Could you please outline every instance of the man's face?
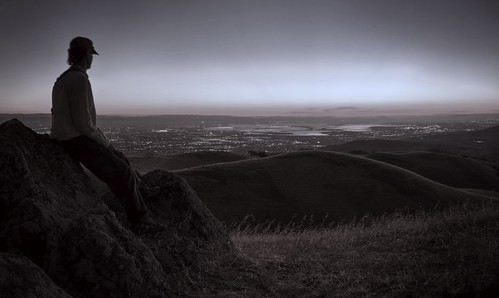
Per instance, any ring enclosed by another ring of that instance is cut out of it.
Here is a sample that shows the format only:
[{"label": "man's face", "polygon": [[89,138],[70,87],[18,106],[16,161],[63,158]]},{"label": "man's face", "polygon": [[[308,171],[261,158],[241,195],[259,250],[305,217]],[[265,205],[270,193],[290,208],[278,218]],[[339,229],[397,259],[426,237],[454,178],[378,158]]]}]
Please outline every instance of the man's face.
[{"label": "man's face", "polygon": [[93,61],[93,54],[89,52],[88,54],[87,52],[87,56],[86,59],[87,57],[86,61],[87,60],[85,65],[86,69],[90,69]]}]

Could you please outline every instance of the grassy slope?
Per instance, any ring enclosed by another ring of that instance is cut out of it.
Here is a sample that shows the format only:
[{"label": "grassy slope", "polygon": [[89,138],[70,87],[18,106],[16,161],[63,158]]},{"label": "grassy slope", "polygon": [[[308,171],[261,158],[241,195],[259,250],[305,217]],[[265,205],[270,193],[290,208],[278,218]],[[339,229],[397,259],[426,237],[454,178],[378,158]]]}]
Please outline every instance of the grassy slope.
[{"label": "grassy slope", "polygon": [[258,294],[254,292],[239,293],[234,290],[231,294],[236,297],[264,296],[291,297],[423,297],[446,297],[450,296],[473,297],[498,297],[499,293],[499,207],[495,203],[478,208],[464,207],[455,207],[445,211],[403,215],[399,214],[379,219],[366,219],[360,223],[344,225],[333,228],[323,228],[301,231],[282,231],[277,233],[257,234],[240,231],[232,231],[232,239],[241,252],[267,271],[266,274],[274,283],[270,290],[262,289]]},{"label": "grassy slope", "polygon": [[369,158],[395,165],[411,171],[433,180],[449,186],[461,188],[470,188],[491,190],[495,190],[499,191],[499,178],[498,171],[474,159],[445,154],[428,152],[411,152],[407,153],[376,153],[366,156]]},{"label": "grassy slope", "polygon": [[285,223],[295,216],[300,219],[307,214],[313,214],[318,222],[328,214],[328,220],[339,221],[349,221],[355,217],[361,217],[367,213],[377,215],[405,208],[416,210],[420,208],[431,208],[438,204],[446,205],[461,200],[471,199],[480,200],[478,196],[441,185],[409,171],[384,163],[361,157],[341,153],[314,151],[303,151],[264,158],[206,166],[177,171],[176,173],[185,178],[205,203],[219,219],[227,223],[239,221],[248,213],[255,215],[258,220],[276,219]]}]

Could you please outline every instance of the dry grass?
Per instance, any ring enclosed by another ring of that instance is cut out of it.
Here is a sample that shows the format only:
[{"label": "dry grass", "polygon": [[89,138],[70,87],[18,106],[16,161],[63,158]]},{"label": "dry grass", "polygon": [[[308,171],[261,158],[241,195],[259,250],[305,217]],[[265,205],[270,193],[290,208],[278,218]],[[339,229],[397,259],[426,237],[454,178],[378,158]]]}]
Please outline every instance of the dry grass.
[{"label": "dry grass", "polygon": [[[253,290],[250,296],[313,297],[379,297],[424,296],[439,297],[443,296],[486,297],[499,295],[499,207],[495,204],[487,204],[479,207],[463,206],[450,208],[444,211],[422,212],[415,214],[397,214],[376,219],[367,217],[356,223],[302,230],[290,226],[271,230],[235,228],[231,232],[232,239],[242,254],[263,270],[263,274],[272,280],[270,289],[262,290],[257,296]],[[248,296],[243,293],[233,292],[233,296]]]}]

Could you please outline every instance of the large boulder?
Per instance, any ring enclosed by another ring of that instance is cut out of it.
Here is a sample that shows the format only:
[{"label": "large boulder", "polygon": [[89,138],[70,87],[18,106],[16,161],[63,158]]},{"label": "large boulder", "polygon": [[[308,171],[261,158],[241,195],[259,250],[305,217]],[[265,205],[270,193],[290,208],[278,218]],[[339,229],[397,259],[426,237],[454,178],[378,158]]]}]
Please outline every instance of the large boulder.
[{"label": "large boulder", "polygon": [[[27,257],[31,262],[25,272],[37,271],[32,266],[38,266],[60,289],[60,296],[64,297],[64,291],[75,297],[159,297],[184,295],[193,284],[192,273],[205,270],[216,256],[233,254],[234,247],[223,227],[205,206],[182,178],[166,171],[155,171],[144,176],[144,180],[151,186],[160,186],[161,194],[153,201],[147,203],[152,218],[167,228],[161,233],[137,236],[128,229],[123,211],[113,196],[108,196],[104,202],[92,188],[90,181],[79,163],[66,154],[62,148],[45,135],[37,134],[16,119],[0,124],[0,251]],[[0,291],[4,292],[4,282]]]}]

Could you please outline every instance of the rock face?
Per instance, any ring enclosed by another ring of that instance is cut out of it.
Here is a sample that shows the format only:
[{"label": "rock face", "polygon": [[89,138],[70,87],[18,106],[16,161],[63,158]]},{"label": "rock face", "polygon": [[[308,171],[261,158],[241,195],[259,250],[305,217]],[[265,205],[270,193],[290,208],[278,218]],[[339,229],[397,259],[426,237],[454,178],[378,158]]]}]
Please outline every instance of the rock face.
[{"label": "rock face", "polygon": [[[81,166],[45,135],[37,134],[17,120],[11,120],[0,125],[0,246],[2,267],[0,274],[8,280],[0,283],[0,293],[14,293],[20,275],[32,288],[39,288],[38,284],[44,284],[46,291],[36,297],[152,297],[180,296],[193,287],[192,273],[201,271],[208,266],[215,255],[230,254],[235,250],[223,227],[199,199],[183,179],[171,173],[158,170],[145,175],[144,179],[147,184],[160,186],[161,194],[153,201],[147,203],[152,218],[167,227],[165,231],[152,235],[135,236],[127,227],[123,210],[115,198],[110,194],[103,200],[97,196]],[[16,268],[16,274],[6,275],[6,265]]]}]

